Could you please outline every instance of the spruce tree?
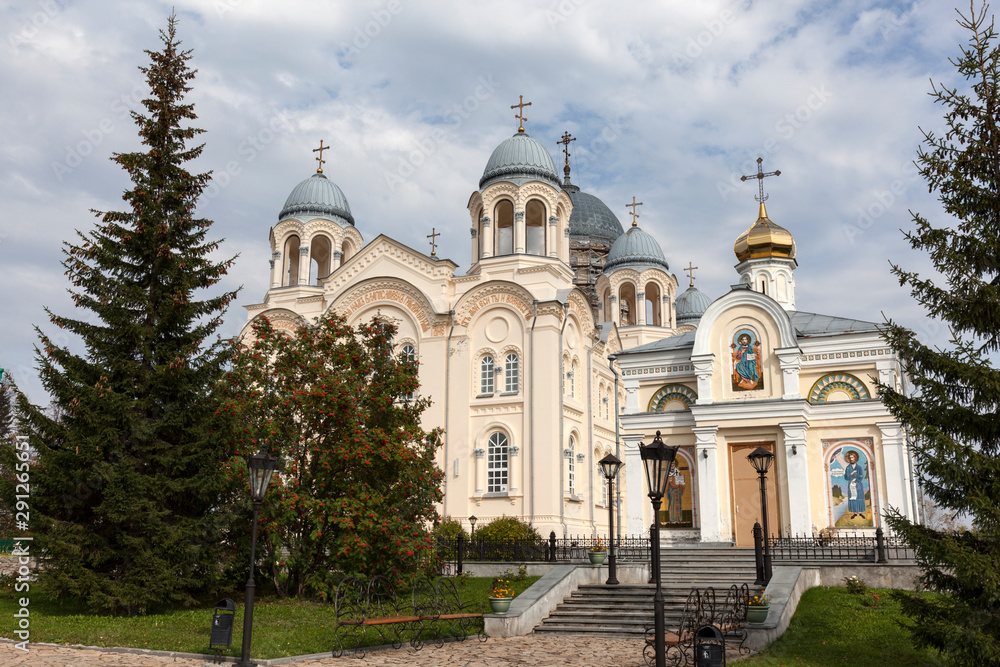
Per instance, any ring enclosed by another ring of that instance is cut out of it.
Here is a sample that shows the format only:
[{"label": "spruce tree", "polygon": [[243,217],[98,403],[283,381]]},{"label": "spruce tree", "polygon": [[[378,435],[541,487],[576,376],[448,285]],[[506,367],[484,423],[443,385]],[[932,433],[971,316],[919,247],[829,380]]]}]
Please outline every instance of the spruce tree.
[{"label": "spruce tree", "polygon": [[881,385],[881,398],[900,422],[907,424],[917,470],[925,494],[942,510],[965,513],[972,520],[972,531],[941,530],[913,523],[894,511],[887,516],[888,524],[915,549],[925,587],[942,595],[901,597],[916,644],[943,650],[956,664],[1000,664],[1000,375],[996,363],[1000,339],[1000,57],[992,17],[970,5],[969,15],[959,14],[959,23],[970,35],[954,64],[966,83],[959,87],[932,85],[931,97],[945,108],[943,135],[927,130],[915,161],[931,192],[936,192],[948,218],[934,223],[919,214],[913,214],[914,229],[905,235],[913,249],[928,253],[938,274],[927,278],[893,264],[892,271],[930,315],[948,324],[953,338],[945,349],[928,348],[910,331],[890,321],[885,339],[897,350],[912,381],[912,392],[903,392]]},{"label": "spruce tree", "polygon": [[209,173],[190,173],[184,165],[198,157],[204,145],[188,146],[203,131],[188,126],[196,117],[193,106],[183,102],[195,73],[189,66],[190,52],[179,49],[174,15],[160,35],[162,50],[147,52],[150,64],[141,68],[150,91],[141,111],[132,112],[145,151],[114,154],[112,159],[127,172],[132,186],[123,195],[126,211],[93,212],[99,221],[93,229],[64,244],[64,264],[78,314],[73,317],[46,311],[52,323],[83,341],[84,355],[75,354],[36,328],[41,345],[35,347],[42,381],[61,414],[57,420],[19,394],[18,410],[39,459],[31,474],[32,502],[30,527],[37,547],[47,555],[40,582],[53,596],[76,596],[95,609],[139,614],[154,606],[192,603],[200,593],[216,586],[223,562],[221,538],[225,519],[226,482],[222,464],[228,456],[212,433],[211,389],[224,372],[230,349],[215,333],[235,292],[201,297],[224,277],[234,260],[215,262],[209,257],[220,244],[207,236],[212,221],[195,217],[196,203],[210,179]]}]

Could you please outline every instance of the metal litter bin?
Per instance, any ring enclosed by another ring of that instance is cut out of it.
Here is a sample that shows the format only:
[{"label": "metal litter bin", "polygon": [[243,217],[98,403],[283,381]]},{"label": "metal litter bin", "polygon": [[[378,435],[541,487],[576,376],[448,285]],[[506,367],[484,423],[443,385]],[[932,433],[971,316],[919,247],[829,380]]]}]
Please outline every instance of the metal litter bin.
[{"label": "metal litter bin", "polygon": [[210,650],[214,651],[217,657],[221,659],[221,652],[231,648],[235,610],[235,602],[231,599],[225,598],[216,605],[213,616],[210,643]]},{"label": "metal litter bin", "polygon": [[706,625],[701,627],[696,631],[694,653],[696,667],[724,667],[726,663],[725,652],[725,637],[718,627],[711,625]]}]

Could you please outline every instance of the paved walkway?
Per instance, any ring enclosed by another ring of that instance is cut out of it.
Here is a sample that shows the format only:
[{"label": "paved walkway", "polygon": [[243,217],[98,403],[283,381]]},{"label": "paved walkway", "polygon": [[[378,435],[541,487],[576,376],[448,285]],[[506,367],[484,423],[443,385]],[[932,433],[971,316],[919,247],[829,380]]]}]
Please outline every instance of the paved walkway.
[{"label": "paved walkway", "polygon": [[[374,665],[418,667],[440,666],[471,667],[515,666],[526,665],[571,667],[638,667],[644,664],[641,655],[643,640],[579,637],[554,637],[530,635],[516,638],[491,638],[483,644],[474,639],[446,644],[443,648],[427,647],[417,652],[407,647],[370,653],[363,659],[354,657],[330,658],[291,663],[294,667],[355,667]],[[11,667],[200,667],[210,663],[200,659],[147,656],[137,654],[33,645],[28,652],[18,650],[10,643],[0,643],[0,665]],[[730,654],[727,660],[734,660],[737,656]]]}]

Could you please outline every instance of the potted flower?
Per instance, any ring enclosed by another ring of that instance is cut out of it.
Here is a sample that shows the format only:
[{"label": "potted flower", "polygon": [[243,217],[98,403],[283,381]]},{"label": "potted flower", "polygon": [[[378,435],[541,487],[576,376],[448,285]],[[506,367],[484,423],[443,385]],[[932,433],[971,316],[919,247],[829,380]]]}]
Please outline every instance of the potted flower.
[{"label": "potted flower", "polygon": [[493,581],[489,600],[492,613],[497,614],[505,614],[508,610],[515,593],[508,580],[498,578]]},{"label": "potted flower", "polygon": [[747,622],[753,624],[762,624],[766,619],[768,615],[771,595],[762,592],[750,597],[747,603]]},{"label": "potted flower", "polygon": [[593,547],[591,547],[588,553],[591,564],[596,565],[601,565],[605,561],[606,555],[606,549],[602,540],[599,536]]}]

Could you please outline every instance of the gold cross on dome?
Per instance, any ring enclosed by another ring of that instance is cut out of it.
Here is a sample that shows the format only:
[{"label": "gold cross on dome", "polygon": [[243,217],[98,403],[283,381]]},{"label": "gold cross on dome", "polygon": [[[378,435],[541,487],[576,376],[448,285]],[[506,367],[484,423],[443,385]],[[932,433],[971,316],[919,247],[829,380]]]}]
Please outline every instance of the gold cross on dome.
[{"label": "gold cross on dome", "polygon": [[639,217],[636,207],[644,204],[641,202],[636,202],[636,198],[634,195],[633,198],[632,203],[626,204],[626,207],[630,207],[633,209],[630,213],[632,216],[632,226],[635,227],[637,226],[637,220]]},{"label": "gold cross on dome", "polygon": [[432,249],[431,256],[436,256],[436,237],[441,235],[440,233],[436,233],[436,229],[432,227],[432,234],[425,237],[431,239],[430,243]]},{"label": "gold cross on dome", "polygon": [[694,270],[700,268],[692,265],[694,264],[689,261],[689,266],[683,270],[688,274],[690,282],[689,286],[693,287],[694,283],[694,276],[693,274]]},{"label": "gold cross on dome", "polygon": [[318,149],[313,149],[313,152],[319,152],[319,157],[314,159],[318,160],[319,165],[317,169],[317,173],[323,174],[322,166],[326,160],[323,160],[322,155],[324,150],[327,150],[331,147],[323,145],[323,140],[321,139],[320,145]]},{"label": "gold cross on dome", "polygon": [[780,170],[764,173],[762,166],[762,158],[758,157],[756,161],[757,163],[757,174],[745,175],[741,176],[740,180],[744,182],[751,178],[755,178],[758,179],[759,185],[759,194],[756,198],[756,201],[763,203],[768,197],[764,195],[763,186],[763,179],[770,176],[780,176],[781,172]]},{"label": "gold cross on dome", "polygon": [[525,103],[523,101],[523,95],[519,95],[519,103],[515,105],[511,105],[511,109],[517,108],[520,112],[514,116],[520,121],[519,128],[518,132],[524,132],[523,124],[527,119],[523,114],[523,108],[532,104],[531,102]]},{"label": "gold cross on dome", "polygon": [[576,138],[571,136],[567,130],[562,137],[561,141],[557,141],[557,145],[558,144],[564,145],[563,151],[565,155],[565,166],[569,166],[569,158],[571,154],[568,147],[570,142],[576,140]]}]

